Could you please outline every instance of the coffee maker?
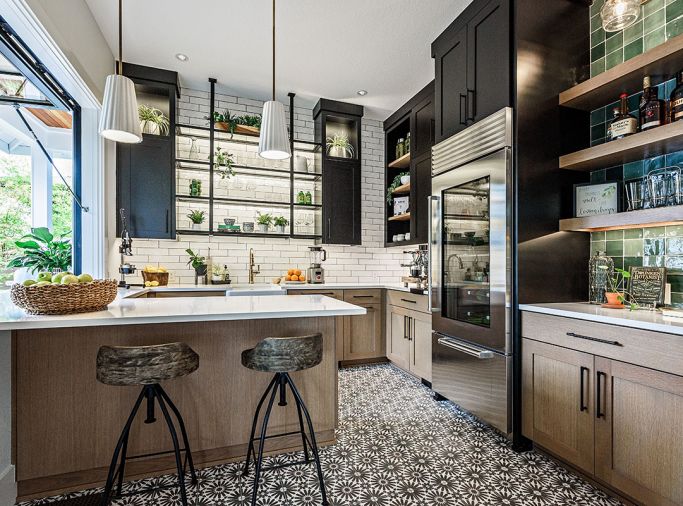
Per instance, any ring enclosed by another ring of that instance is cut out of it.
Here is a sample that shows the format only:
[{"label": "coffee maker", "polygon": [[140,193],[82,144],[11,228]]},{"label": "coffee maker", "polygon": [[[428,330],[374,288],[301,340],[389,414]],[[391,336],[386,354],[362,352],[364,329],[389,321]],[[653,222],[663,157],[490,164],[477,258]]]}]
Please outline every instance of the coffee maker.
[{"label": "coffee maker", "polygon": [[326,252],[321,246],[309,246],[309,253],[311,264],[307,271],[307,277],[308,283],[315,284],[320,284],[324,283],[324,270],[320,264],[327,259]]}]

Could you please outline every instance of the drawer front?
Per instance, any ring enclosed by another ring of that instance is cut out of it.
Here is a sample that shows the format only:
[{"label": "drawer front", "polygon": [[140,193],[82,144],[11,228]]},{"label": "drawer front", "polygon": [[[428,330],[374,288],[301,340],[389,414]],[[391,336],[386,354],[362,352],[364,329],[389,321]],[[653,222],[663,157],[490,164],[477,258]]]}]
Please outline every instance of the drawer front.
[{"label": "drawer front", "polygon": [[524,312],[522,319],[522,335],[526,338],[580,351],[653,369],[683,376],[683,336],[643,330],[564,317],[528,312]]},{"label": "drawer front", "polygon": [[356,290],[344,290],[344,301],[353,304],[378,304],[382,302],[382,289],[358,289]]},{"label": "drawer front", "polygon": [[323,289],[299,290],[289,290],[288,288],[287,293],[289,295],[322,295],[330,297],[339,300],[344,300],[343,290],[327,290]]},{"label": "drawer front", "polygon": [[428,296],[426,295],[415,294],[408,292],[404,292],[393,290],[387,290],[387,304],[401,307],[425,313],[429,313],[428,302]]}]

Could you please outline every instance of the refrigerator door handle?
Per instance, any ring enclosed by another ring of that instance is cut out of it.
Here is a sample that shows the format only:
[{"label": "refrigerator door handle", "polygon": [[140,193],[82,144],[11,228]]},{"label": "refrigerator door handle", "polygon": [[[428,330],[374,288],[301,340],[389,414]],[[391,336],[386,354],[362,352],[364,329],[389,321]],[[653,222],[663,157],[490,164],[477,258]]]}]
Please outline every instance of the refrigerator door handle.
[{"label": "refrigerator door handle", "polygon": [[441,200],[439,196],[428,196],[428,202],[430,215],[430,221],[428,229],[428,261],[429,265],[428,278],[428,308],[430,313],[440,311],[441,305],[441,295],[439,286],[434,287],[434,280],[440,278],[442,249],[441,246]]},{"label": "refrigerator door handle", "polygon": [[479,359],[489,359],[494,357],[494,353],[492,351],[474,347],[456,341],[447,337],[439,337],[437,342],[441,345],[466,354]]}]

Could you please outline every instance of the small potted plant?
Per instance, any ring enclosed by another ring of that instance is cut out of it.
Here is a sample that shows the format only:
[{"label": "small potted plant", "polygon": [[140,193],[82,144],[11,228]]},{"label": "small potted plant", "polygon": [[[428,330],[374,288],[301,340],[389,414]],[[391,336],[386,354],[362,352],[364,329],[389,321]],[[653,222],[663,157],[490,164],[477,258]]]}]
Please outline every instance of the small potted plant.
[{"label": "small potted plant", "polygon": [[280,217],[275,217],[273,218],[273,222],[275,229],[277,233],[284,234],[285,232],[285,227],[290,224],[289,223],[288,219],[287,219],[283,216],[278,216]]},{"label": "small potted plant", "polygon": [[202,184],[201,180],[197,179],[192,179],[189,186],[190,190],[190,196],[194,197],[198,197],[201,196],[202,188],[201,190]]},{"label": "small potted plant", "polygon": [[193,250],[188,248],[185,252],[189,255],[189,259],[187,263],[188,267],[190,264],[194,269],[198,277],[206,275],[208,267],[207,266],[205,257],[196,254]]},{"label": "small potted plant", "polygon": [[142,104],[138,108],[139,119],[143,133],[157,135],[167,135],[169,130],[169,120],[159,109]]},{"label": "small potted plant", "polygon": [[236,174],[233,168],[234,162],[233,155],[224,150],[219,147],[217,147],[214,154],[213,160],[215,164],[222,179],[228,179]]},{"label": "small potted plant", "polygon": [[263,214],[258,211],[257,224],[260,232],[264,233],[268,233],[269,228],[273,221],[273,216],[269,213]]},{"label": "small potted plant", "polygon": [[[628,303],[630,311],[632,311],[638,308],[635,298],[626,289],[628,280],[631,276],[629,272],[623,269],[615,268],[615,276],[608,278],[608,291],[604,292],[608,303],[602,305],[605,307],[614,308],[623,308],[625,303]],[[629,303],[627,300],[627,296],[630,301]]]},{"label": "small potted plant", "polygon": [[390,185],[387,190],[387,203],[391,206],[393,199],[393,194],[394,190],[403,184],[403,180],[407,175],[408,179],[410,177],[408,172],[402,172],[395,177]]},{"label": "small potted plant", "polygon": [[354,158],[354,150],[347,135],[343,134],[335,134],[331,137],[327,137],[326,142],[327,154],[332,157],[345,158]]},{"label": "small potted plant", "polygon": [[191,210],[187,215],[191,222],[191,230],[201,230],[201,225],[205,220],[206,216],[206,212],[202,210]]}]

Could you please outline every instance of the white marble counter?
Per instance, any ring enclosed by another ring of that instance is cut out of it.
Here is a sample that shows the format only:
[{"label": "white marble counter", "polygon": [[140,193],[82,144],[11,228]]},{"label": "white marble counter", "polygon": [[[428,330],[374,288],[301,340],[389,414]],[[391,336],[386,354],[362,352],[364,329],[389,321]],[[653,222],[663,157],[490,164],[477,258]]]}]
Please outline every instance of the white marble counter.
[{"label": "white marble counter", "polygon": [[609,309],[587,303],[550,303],[544,304],[520,305],[520,310],[572,318],[627,327],[673,334],[683,335],[683,319],[665,318],[661,313],[647,310],[630,311],[626,309]]},{"label": "white marble counter", "polygon": [[60,316],[40,315],[28,315],[21,309],[12,304],[7,291],[0,292],[0,330],[51,328],[184,322],[203,321],[216,321],[285,318],[301,318],[362,315],[366,313],[366,309],[341,301],[320,295],[311,295],[289,296],[285,295],[247,296],[184,297],[162,298],[125,298],[135,291],[123,292],[105,311]]}]

